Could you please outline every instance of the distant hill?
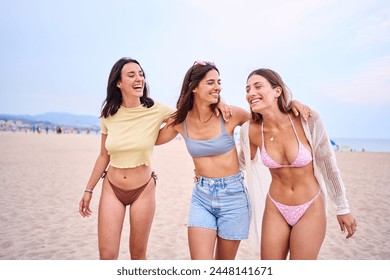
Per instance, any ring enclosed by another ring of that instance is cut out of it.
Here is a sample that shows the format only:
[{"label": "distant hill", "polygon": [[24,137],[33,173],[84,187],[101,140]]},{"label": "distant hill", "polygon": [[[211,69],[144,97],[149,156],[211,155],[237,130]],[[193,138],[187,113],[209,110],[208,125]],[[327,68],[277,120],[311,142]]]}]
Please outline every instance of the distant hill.
[{"label": "distant hill", "polygon": [[100,126],[100,120],[98,116],[84,115],[78,115],[67,113],[51,112],[37,115],[20,115],[0,114],[0,120],[14,120],[14,121],[18,120],[28,124],[45,123],[49,123],[54,125],[76,127],[85,128],[89,127],[91,128]]}]

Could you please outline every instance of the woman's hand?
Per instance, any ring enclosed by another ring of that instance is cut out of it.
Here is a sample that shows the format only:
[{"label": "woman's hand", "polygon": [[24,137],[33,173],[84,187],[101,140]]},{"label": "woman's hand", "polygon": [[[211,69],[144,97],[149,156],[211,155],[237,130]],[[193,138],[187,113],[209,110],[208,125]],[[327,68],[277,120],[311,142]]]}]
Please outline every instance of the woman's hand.
[{"label": "woman's hand", "polygon": [[347,229],[347,234],[346,239],[347,239],[353,236],[356,231],[357,227],[357,224],[353,216],[349,213],[350,214],[341,215],[337,215],[338,223],[339,221],[340,228],[343,234],[344,234]]},{"label": "woman's hand", "polygon": [[92,192],[84,192],[84,194],[79,204],[79,212],[81,216],[85,218],[85,217],[89,217],[92,213],[92,212],[90,209],[90,202],[92,198]]},{"label": "woman's hand", "polygon": [[199,179],[196,169],[194,169],[194,175],[193,180],[194,178],[194,183],[198,182],[199,180]]},{"label": "woman's hand", "polygon": [[303,104],[296,100],[292,100],[291,103],[291,108],[295,116],[301,115],[305,122],[307,122],[309,117],[311,116],[311,111],[310,107],[304,104]]},{"label": "woman's hand", "polygon": [[224,119],[227,123],[232,115],[232,113],[231,106],[227,105],[223,100],[220,100],[217,105],[217,106],[214,110],[215,113],[218,117],[221,110],[223,118]]}]

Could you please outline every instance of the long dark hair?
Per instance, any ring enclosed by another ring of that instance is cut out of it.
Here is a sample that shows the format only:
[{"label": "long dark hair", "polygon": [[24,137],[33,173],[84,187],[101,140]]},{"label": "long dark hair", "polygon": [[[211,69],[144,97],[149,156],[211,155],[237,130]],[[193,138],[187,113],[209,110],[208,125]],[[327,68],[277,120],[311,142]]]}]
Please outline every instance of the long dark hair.
[{"label": "long dark hair", "polygon": [[[120,107],[122,103],[122,97],[121,92],[117,85],[121,78],[121,73],[122,69],[126,64],[130,63],[134,63],[138,64],[144,74],[146,80],[146,75],[139,62],[134,59],[125,57],[120,59],[114,64],[112,68],[108,79],[107,90],[107,94],[106,98],[102,104],[101,117],[107,118],[109,116],[113,115],[117,112]],[[152,107],[154,105],[154,101],[149,96],[149,89],[146,81],[145,84],[142,97],[140,97],[141,103],[148,108]]]},{"label": "long dark hair", "polygon": [[[277,101],[279,110],[284,113],[290,112],[291,108],[290,106],[292,98],[292,94],[290,90],[286,85],[278,73],[270,69],[265,68],[261,68],[251,72],[247,78],[247,82],[250,77],[254,75],[258,75],[263,77],[271,84],[272,88],[280,87],[282,91]],[[259,122],[263,119],[261,114],[251,111],[252,118],[255,122]]]},{"label": "long dark hair", "polygon": [[[193,66],[189,68],[185,75],[181,89],[181,92],[176,105],[177,111],[172,115],[174,119],[171,125],[175,125],[179,124],[183,122],[187,116],[188,112],[193,108],[194,100],[194,95],[193,91],[199,84],[202,79],[206,76],[208,72],[212,70],[216,70],[219,75],[219,71],[214,63],[206,62],[195,62]],[[218,103],[210,105],[210,107],[213,112]]]}]

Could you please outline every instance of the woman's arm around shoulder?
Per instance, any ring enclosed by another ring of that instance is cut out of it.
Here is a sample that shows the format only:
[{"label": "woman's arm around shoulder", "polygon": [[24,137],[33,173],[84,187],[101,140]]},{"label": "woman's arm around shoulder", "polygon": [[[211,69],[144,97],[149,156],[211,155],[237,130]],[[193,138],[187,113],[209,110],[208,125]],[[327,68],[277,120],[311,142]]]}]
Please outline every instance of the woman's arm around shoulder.
[{"label": "woman's arm around shoulder", "polygon": [[308,118],[312,116],[310,107],[296,100],[292,100],[291,103],[291,109],[293,112],[295,116],[301,115],[305,122],[308,122]]},{"label": "woman's arm around shoulder", "polygon": [[245,110],[242,108],[235,106],[231,106],[231,120],[233,120],[236,126],[241,126],[247,121],[251,119],[251,115],[249,111]]},{"label": "woman's arm around shoulder", "polygon": [[165,125],[161,128],[160,128],[157,140],[156,139],[155,145],[161,145],[166,143],[170,141],[176,137],[178,133],[178,132],[172,124],[174,120],[172,117],[169,118],[165,120],[164,121]]}]

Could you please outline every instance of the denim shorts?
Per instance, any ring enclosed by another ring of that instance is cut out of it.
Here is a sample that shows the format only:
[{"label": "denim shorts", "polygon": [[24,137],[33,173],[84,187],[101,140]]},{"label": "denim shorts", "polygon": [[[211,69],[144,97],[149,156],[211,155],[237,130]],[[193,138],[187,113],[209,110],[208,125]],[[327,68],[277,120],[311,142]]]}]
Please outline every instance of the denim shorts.
[{"label": "denim shorts", "polygon": [[222,178],[208,178],[200,176],[193,189],[189,214],[188,227],[201,227],[216,230],[219,237],[229,240],[242,240],[248,238],[249,227],[251,216],[251,212],[247,189],[244,184],[243,174],[239,173],[238,174]]}]

